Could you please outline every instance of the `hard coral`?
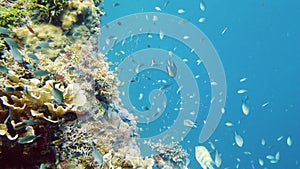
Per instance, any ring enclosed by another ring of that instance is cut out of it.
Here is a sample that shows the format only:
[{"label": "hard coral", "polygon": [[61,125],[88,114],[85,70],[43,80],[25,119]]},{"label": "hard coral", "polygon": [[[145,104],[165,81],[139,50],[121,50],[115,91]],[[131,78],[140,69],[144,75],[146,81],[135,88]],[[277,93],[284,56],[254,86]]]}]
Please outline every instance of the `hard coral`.
[{"label": "hard coral", "polygon": [[61,28],[50,24],[39,24],[41,25],[36,25],[32,26],[32,31],[33,29],[34,33],[30,33],[30,32],[26,26],[13,29],[14,34],[12,34],[12,36],[18,43],[18,44],[24,48],[24,53],[32,52],[33,53],[41,53],[42,55],[46,55],[49,59],[53,58],[58,57],[61,51],[69,42],[68,38],[66,36],[62,36],[63,32]]},{"label": "hard coral", "polygon": [[[0,163],[14,159],[21,159],[21,165],[12,164],[0,167],[9,168],[27,168],[35,166],[46,166],[50,168],[64,167],[81,168],[141,168],[151,168],[154,162],[152,158],[146,159],[142,158],[135,139],[136,135],[136,118],[122,107],[118,95],[117,85],[118,81],[114,74],[110,71],[103,55],[97,52],[97,38],[93,36],[99,29],[101,11],[95,5],[99,6],[100,0],[95,1],[90,0],[54,1],[19,0],[4,4],[14,10],[24,9],[23,13],[28,11],[28,16],[19,15],[23,18],[16,18],[19,23],[7,25],[13,33],[0,35],[7,40],[2,42],[3,49],[0,60],[0,143]],[[7,24],[12,17],[7,15],[4,20]],[[1,10],[0,15],[4,13],[9,10]]]},{"label": "hard coral", "polygon": [[68,0],[53,1],[51,0],[16,0],[14,1],[7,1],[1,2],[0,9],[0,25],[4,27],[16,27],[21,26],[25,24],[29,21],[31,20],[38,23],[42,23],[42,22],[55,24],[56,25],[60,25],[59,17],[64,9],[68,4]]},{"label": "hard coral", "polygon": [[80,25],[86,25],[91,32],[91,33],[95,33],[97,27],[99,26],[100,22],[99,18],[100,18],[101,11],[95,5],[93,0],[82,0],[84,1],[79,0],[69,1],[69,7],[64,13],[61,18],[62,26],[63,30],[69,30],[73,24]]}]

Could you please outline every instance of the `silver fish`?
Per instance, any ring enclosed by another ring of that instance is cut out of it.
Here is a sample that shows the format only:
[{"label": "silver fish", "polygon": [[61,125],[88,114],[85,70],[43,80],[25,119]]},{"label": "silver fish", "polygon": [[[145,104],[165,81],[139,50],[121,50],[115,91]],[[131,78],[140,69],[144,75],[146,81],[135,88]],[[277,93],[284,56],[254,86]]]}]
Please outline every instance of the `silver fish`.
[{"label": "silver fish", "polygon": [[200,9],[201,11],[205,11],[206,9],[206,4],[205,6],[204,0],[201,0],[200,3]]},{"label": "silver fish", "polygon": [[167,68],[166,66],[167,72],[169,76],[174,78],[176,76],[177,72],[177,68],[174,62],[175,61],[171,61],[170,58],[167,63]]}]

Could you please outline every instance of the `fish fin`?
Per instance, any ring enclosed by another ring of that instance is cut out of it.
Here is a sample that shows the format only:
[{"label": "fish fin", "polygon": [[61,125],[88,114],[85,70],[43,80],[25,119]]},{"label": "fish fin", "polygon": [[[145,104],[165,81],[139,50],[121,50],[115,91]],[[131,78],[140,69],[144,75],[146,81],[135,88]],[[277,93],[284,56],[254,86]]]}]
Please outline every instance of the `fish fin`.
[{"label": "fish fin", "polygon": [[215,169],[215,165],[211,165],[207,166],[208,168],[209,169]]},{"label": "fish fin", "polygon": [[208,166],[207,165],[208,169],[213,169],[217,168],[217,167],[214,161],[211,161],[209,165]]}]

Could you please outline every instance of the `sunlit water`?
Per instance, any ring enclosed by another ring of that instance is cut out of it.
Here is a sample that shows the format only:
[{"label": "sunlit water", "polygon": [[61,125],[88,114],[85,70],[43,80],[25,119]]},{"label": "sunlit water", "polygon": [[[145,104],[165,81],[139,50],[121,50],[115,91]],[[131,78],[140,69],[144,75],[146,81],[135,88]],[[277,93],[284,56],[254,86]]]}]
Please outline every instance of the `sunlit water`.
[{"label": "sunlit water", "polygon": [[[297,20],[300,15],[299,2],[294,0],[287,2],[275,2],[258,0],[254,1],[239,1],[235,0],[225,1],[205,0],[206,10],[201,12],[198,1],[186,1],[180,0],[162,1],[121,0],[123,1],[105,1],[103,5],[106,15],[101,18],[102,27],[116,19],[135,13],[152,12],[168,13],[182,18],[198,27],[210,40],[218,53],[223,65],[226,76],[227,88],[227,95],[225,112],[218,127],[210,138],[203,144],[210,150],[209,141],[213,142],[217,149],[222,155],[223,162],[220,168],[236,168],[238,164],[240,168],[300,168],[299,121],[300,104],[299,97],[300,91],[299,87],[300,83],[298,76],[300,60],[298,44],[300,44],[300,25]],[[181,61],[191,70],[194,75],[200,75],[195,79],[198,86],[200,102],[196,120],[197,127],[190,130],[180,143],[188,151],[191,162],[188,168],[195,169],[200,167],[195,158],[194,146],[199,145],[198,138],[205,119],[209,110],[211,99],[211,88],[208,73],[203,63],[197,64],[197,57],[188,47],[177,40],[166,36],[162,40],[158,34],[145,34],[140,34],[125,39],[124,44],[118,43],[107,53],[108,60],[111,64],[111,70],[115,70],[122,61],[134,53],[146,49],[160,49],[171,51],[182,59],[188,59]],[[149,123],[140,123],[140,137],[145,138],[155,136],[165,131],[175,122],[180,112],[180,95],[176,92],[179,86],[173,78],[169,77],[166,71],[150,68],[137,72],[134,78],[124,82],[129,85],[129,92],[125,93],[129,98],[136,110],[147,112],[145,108],[152,108],[148,98],[152,91],[156,90],[165,85],[171,85],[164,90],[164,95],[167,99],[165,108],[160,114],[152,115],[157,118]],[[242,102],[246,95],[249,99],[250,111],[248,116],[243,115],[241,108]],[[234,144],[234,134],[235,130],[244,138],[244,145],[240,148]],[[280,151],[280,160],[275,164],[270,163],[270,160],[266,159],[266,155],[274,155]],[[287,136],[291,136],[293,143],[290,147],[286,144]],[[238,89],[247,89],[245,94],[237,94]],[[264,167],[260,166],[258,162],[259,157],[264,161]],[[226,121],[235,124],[231,127],[225,126]],[[267,142],[263,147],[261,143],[262,138]],[[122,23],[119,23],[119,29],[124,29]],[[243,83],[239,80],[243,78],[248,78]],[[204,22],[199,22],[199,18],[205,18]],[[137,65],[131,68],[135,73]],[[283,140],[276,139],[283,135]],[[162,11],[158,11],[155,7],[159,7]],[[213,159],[215,152],[211,152]],[[177,11],[183,9],[183,13]]]}]

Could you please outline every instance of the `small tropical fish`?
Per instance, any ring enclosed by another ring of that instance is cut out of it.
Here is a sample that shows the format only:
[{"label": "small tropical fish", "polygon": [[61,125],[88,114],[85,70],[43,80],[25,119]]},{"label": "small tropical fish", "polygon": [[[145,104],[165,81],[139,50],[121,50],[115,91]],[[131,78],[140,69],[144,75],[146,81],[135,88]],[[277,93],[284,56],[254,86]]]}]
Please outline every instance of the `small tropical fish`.
[{"label": "small tropical fish", "polygon": [[244,142],[243,143],[243,139],[239,134],[238,136],[237,132],[235,132],[235,141],[238,147],[242,147]]},{"label": "small tropical fish", "polygon": [[280,159],[280,152],[277,152],[275,155],[275,158],[278,162]]},{"label": "small tropical fish", "polygon": [[139,98],[137,99],[142,100],[143,96],[143,93],[140,93],[139,96]]},{"label": "small tropical fish", "polygon": [[172,85],[173,84],[167,84],[162,86],[158,89],[161,91],[166,89]]},{"label": "small tropical fish", "polygon": [[0,25],[0,34],[4,34],[9,35],[11,34],[11,31],[8,31],[10,30],[4,27],[1,27]]},{"label": "small tropical fish", "polygon": [[158,21],[158,19],[157,15],[154,15],[152,19],[152,20],[154,23]]},{"label": "small tropical fish", "polygon": [[245,89],[240,89],[236,92],[239,94],[242,94],[247,92],[247,90]]},{"label": "small tropical fish", "polygon": [[275,159],[274,160],[270,160],[270,163],[274,164],[279,162]]},{"label": "small tropical fish", "polygon": [[199,65],[202,63],[202,62],[203,61],[199,59],[196,61],[198,66]]},{"label": "small tropical fish", "polygon": [[196,146],[195,149],[195,155],[196,159],[203,169],[214,169],[214,164],[215,166],[214,162],[211,157],[210,154],[207,149],[203,146]]},{"label": "small tropical fish", "polygon": [[107,130],[114,130],[115,128],[109,125],[109,126],[106,127]]},{"label": "small tropical fish", "polygon": [[272,160],[276,158],[272,155],[268,155],[267,154],[266,159]]},{"label": "small tropical fish", "polygon": [[161,8],[157,6],[154,8],[156,11],[161,11]]},{"label": "small tropical fish", "polygon": [[54,102],[58,104],[59,104],[63,103],[64,99],[63,94],[63,92],[56,88],[55,87],[53,84],[52,90],[52,94],[54,98]]},{"label": "small tropical fish", "polygon": [[29,126],[35,125],[37,123],[33,120],[23,120],[22,122]]},{"label": "small tropical fish", "polygon": [[288,146],[292,146],[292,140],[290,136],[289,136],[286,141],[286,142]]},{"label": "small tropical fish", "polygon": [[216,149],[215,156],[215,161],[214,161],[216,166],[219,168],[221,166],[222,162],[222,154],[220,154]]},{"label": "small tropical fish", "polygon": [[263,147],[266,143],[264,139],[265,138],[262,138],[261,143],[261,144]]},{"label": "small tropical fish", "polygon": [[73,154],[70,158],[72,159],[77,158],[83,155],[82,153],[77,153]]},{"label": "small tropical fish", "polygon": [[248,115],[250,110],[250,108],[248,102],[248,96],[246,96],[244,100],[242,102],[242,111],[244,115]]},{"label": "small tropical fish", "polygon": [[39,76],[45,76],[51,74],[51,73],[45,70],[35,70],[34,73],[34,75]]},{"label": "small tropical fish", "polygon": [[28,57],[36,61],[39,61],[38,57],[34,54],[32,53],[27,53]]},{"label": "small tropical fish", "polygon": [[201,11],[205,11],[206,10],[206,6],[204,2],[204,0],[200,0],[200,9]]},{"label": "small tropical fish", "polygon": [[137,65],[137,66],[135,70],[136,73],[139,73],[140,71],[140,69],[143,65],[144,67],[144,64],[141,64]]},{"label": "small tropical fish", "polygon": [[170,58],[167,63],[167,68],[166,66],[167,72],[169,76],[174,78],[176,76],[177,72],[177,68],[174,62],[175,61],[171,61]]},{"label": "small tropical fish", "polygon": [[192,128],[197,128],[197,124],[196,126],[195,122],[193,122],[193,121],[189,119],[185,119],[184,122],[184,126]]},{"label": "small tropical fish", "polygon": [[180,86],[176,92],[176,94],[182,93],[180,92],[183,90],[183,86]]},{"label": "small tropical fish", "polygon": [[185,11],[182,9],[178,9],[177,13],[178,12],[180,14],[184,13]]},{"label": "small tropical fish", "polygon": [[152,67],[157,66],[155,59],[152,57],[151,64]]},{"label": "small tropical fish", "polygon": [[244,82],[248,79],[246,78],[242,78],[238,81],[243,82]]},{"label": "small tropical fish", "polygon": [[161,29],[159,35],[159,36],[162,41],[164,37],[164,33]]},{"label": "small tropical fish", "polygon": [[158,164],[161,160],[162,162],[162,159],[159,154],[156,154],[155,156],[155,160]]},{"label": "small tropical fish", "polygon": [[217,86],[219,84],[217,82],[213,81],[211,81],[211,86]]},{"label": "small tropical fish", "polygon": [[258,160],[259,165],[262,166],[264,165],[264,161],[260,158]]},{"label": "small tropical fish", "polygon": [[244,154],[247,155],[251,155],[252,153],[248,151],[245,151]]},{"label": "small tropical fish", "polygon": [[228,28],[226,27],[225,27],[222,32],[221,34],[224,35]]},{"label": "small tropical fish", "polygon": [[75,37],[81,36],[81,33],[77,32],[75,32],[71,35]]},{"label": "small tropical fish", "polygon": [[7,37],[3,39],[9,46],[11,48],[19,48],[18,44],[12,39],[8,37]]},{"label": "small tropical fish", "polygon": [[51,48],[49,45],[49,43],[44,41],[40,41],[39,43],[38,41],[38,46],[42,48]]},{"label": "small tropical fish", "polygon": [[146,111],[150,109],[149,108],[148,106],[142,106],[142,109]]},{"label": "small tropical fish", "polygon": [[35,67],[28,63],[25,63],[26,67],[29,69],[35,69]]},{"label": "small tropical fish", "polygon": [[199,24],[200,23],[204,22],[205,20],[206,22],[206,18],[202,18],[204,17],[198,19]]},{"label": "small tropical fish", "polygon": [[226,122],[225,125],[229,127],[234,126],[231,122]]},{"label": "small tropical fish", "polygon": [[64,140],[60,139],[58,139],[53,141],[52,140],[51,144],[58,145],[62,144],[63,142],[64,144]]},{"label": "small tropical fish", "polygon": [[41,163],[39,167],[39,169],[47,169],[47,168],[46,164],[42,163]]},{"label": "small tropical fish", "polygon": [[[184,38],[182,39],[186,40],[190,38],[188,35],[186,35],[182,37]],[[187,60],[187,59],[186,58],[186,60]]]},{"label": "small tropical fish", "polygon": [[34,135],[29,135],[31,136],[26,136],[18,139],[18,143],[20,144],[24,144],[31,143],[38,137]]},{"label": "small tropical fish", "polygon": [[281,141],[283,138],[283,136],[281,136],[277,138],[277,141]]},{"label": "small tropical fish", "polygon": [[66,79],[62,76],[63,75],[55,74],[55,78],[58,80],[62,80],[62,81]]},{"label": "small tropical fish", "polygon": [[210,141],[208,142],[212,150],[216,150],[216,148],[214,144]]},{"label": "small tropical fish", "polygon": [[270,103],[268,102],[267,102],[263,104],[262,103],[261,107],[265,107]]},{"label": "small tropical fish", "polygon": [[20,63],[21,63],[25,60],[23,60],[23,56],[19,51],[17,48],[11,48],[11,52],[14,58],[14,60]]},{"label": "small tropical fish", "polygon": [[92,150],[93,150],[92,154],[94,157],[96,161],[99,165],[102,165],[103,161],[103,154],[102,156],[101,151],[100,153],[98,149],[97,149],[93,146],[92,145]]},{"label": "small tropical fish", "polygon": [[31,32],[33,35],[35,33],[32,27],[31,27],[27,25],[26,26],[30,33]]},{"label": "small tropical fish", "polygon": [[3,73],[7,74],[9,70],[6,66],[2,65],[0,65],[0,72]]},{"label": "small tropical fish", "polygon": [[120,4],[118,3],[114,3],[113,6],[114,7],[120,6]]}]

